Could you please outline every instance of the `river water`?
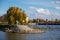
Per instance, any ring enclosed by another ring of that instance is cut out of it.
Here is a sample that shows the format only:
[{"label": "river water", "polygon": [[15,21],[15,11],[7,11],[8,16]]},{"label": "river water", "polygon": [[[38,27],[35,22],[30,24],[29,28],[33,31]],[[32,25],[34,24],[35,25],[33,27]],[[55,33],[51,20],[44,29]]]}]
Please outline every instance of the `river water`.
[{"label": "river water", "polygon": [[35,26],[29,25],[29,27],[36,28],[49,28],[49,29],[44,31],[43,33],[37,34],[25,34],[13,33],[8,33],[0,31],[0,40],[60,40],[60,25],[33,25]]}]

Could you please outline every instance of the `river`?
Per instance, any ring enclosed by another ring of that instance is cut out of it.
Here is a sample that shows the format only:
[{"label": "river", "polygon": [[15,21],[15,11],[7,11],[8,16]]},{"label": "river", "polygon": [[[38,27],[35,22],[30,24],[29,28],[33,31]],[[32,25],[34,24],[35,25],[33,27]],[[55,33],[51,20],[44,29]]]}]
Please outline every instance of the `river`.
[{"label": "river", "polygon": [[25,34],[13,33],[8,33],[0,31],[0,40],[60,40],[60,25],[33,25],[35,26],[29,25],[29,27],[36,28],[49,28],[49,30],[45,30],[43,33],[35,34]]}]

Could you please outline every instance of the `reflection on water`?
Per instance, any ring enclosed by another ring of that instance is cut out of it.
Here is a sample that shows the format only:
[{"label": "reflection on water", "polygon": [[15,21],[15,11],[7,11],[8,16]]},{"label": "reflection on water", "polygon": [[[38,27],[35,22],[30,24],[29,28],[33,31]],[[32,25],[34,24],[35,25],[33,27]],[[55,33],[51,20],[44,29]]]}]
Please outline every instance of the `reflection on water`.
[{"label": "reflection on water", "polygon": [[26,40],[25,37],[25,35],[23,34],[11,33],[7,33],[8,40]]},{"label": "reflection on water", "polygon": [[5,32],[1,32],[0,30],[0,40],[7,40],[7,37]]},{"label": "reflection on water", "polygon": [[31,26],[29,27],[41,28],[41,27],[44,28],[50,28],[50,29],[45,31],[44,33],[36,34],[25,34],[13,33],[9,33],[1,32],[0,30],[0,40],[60,40],[60,25],[34,25],[36,26]]}]

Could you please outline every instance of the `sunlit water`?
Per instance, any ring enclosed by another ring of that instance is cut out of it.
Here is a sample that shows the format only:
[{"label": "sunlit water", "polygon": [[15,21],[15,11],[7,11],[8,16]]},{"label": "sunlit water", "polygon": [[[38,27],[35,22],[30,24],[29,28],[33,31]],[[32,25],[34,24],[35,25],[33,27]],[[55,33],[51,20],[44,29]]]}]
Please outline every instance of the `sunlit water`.
[{"label": "sunlit water", "polygon": [[60,25],[37,25],[33,26],[31,25],[28,27],[35,28],[50,28],[47,30],[45,30],[45,32],[38,34],[25,34],[13,33],[8,33],[0,31],[0,40],[60,40]]}]

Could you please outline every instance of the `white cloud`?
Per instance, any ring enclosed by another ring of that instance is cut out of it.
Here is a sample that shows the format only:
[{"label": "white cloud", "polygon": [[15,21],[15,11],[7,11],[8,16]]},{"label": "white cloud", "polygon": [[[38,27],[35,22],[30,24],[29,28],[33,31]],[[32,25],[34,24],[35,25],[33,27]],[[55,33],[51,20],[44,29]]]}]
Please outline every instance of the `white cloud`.
[{"label": "white cloud", "polygon": [[30,6],[29,9],[38,9],[36,7]]},{"label": "white cloud", "polygon": [[55,16],[60,16],[60,14],[58,13],[56,13]]},{"label": "white cloud", "polygon": [[56,1],[51,1],[51,3],[53,7],[54,8],[58,10],[60,10],[60,1],[58,0]]},{"label": "white cloud", "polygon": [[57,7],[55,7],[58,11],[60,8],[58,5]]},{"label": "white cloud", "polygon": [[[53,14],[52,18],[54,19],[60,19],[60,14],[58,13],[54,13],[56,14]],[[53,17],[54,17],[55,18],[53,18]]]},{"label": "white cloud", "polygon": [[45,15],[50,15],[50,11],[48,9],[40,8],[32,7],[32,6],[28,8],[35,10],[37,13]]},{"label": "white cloud", "polygon": [[50,15],[50,11],[47,9],[40,8],[36,10],[37,12],[41,14]]},{"label": "white cloud", "polygon": [[52,4],[60,4],[60,1],[51,1]]}]

